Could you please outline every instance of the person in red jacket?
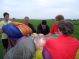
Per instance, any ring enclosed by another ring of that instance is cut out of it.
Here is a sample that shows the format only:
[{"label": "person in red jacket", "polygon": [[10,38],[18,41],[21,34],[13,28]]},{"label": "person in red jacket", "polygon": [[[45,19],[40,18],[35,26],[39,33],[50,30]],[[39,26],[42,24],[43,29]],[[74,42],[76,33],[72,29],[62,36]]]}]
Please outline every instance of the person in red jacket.
[{"label": "person in red jacket", "polygon": [[45,36],[51,36],[55,34],[58,34],[59,33],[58,24],[60,21],[64,20],[64,16],[60,15],[58,15],[55,17],[56,21],[57,22],[55,22],[50,30],[50,33]]},{"label": "person in red jacket", "polygon": [[43,52],[43,58],[46,59],[75,59],[75,57],[79,47],[79,41],[75,38],[71,36],[74,30],[73,28],[73,24],[69,22],[65,21],[60,21],[58,25],[58,26],[60,33],[59,37],[57,38],[52,38],[48,39],[44,47]]}]

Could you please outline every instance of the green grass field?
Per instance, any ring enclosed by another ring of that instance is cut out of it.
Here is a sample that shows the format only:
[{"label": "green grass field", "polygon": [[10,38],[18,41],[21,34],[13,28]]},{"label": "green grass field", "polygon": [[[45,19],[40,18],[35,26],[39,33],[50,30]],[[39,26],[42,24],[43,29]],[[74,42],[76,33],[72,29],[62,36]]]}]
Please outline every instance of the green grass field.
[{"label": "green grass field", "polygon": [[[69,21],[72,22],[74,25],[74,31],[73,36],[77,38],[78,40],[79,38],[79,20],[77,21]],[[35,28],[37,28],[37,27],[41,22],[41,20],[30,20],[30,23],[34,25]],[[3,52],[2,54],[3,50],[2,44],[0,39],[0,59],[3,59]],[[47,20],[47,22],[50,28],[51,28],[53,24],[55,21],[53,20]],[[21,22],[23,23],[23,21],[21,20],[16,20],[14,21]],[[79,59],[79,52],[77,58],[78,59]]]}]

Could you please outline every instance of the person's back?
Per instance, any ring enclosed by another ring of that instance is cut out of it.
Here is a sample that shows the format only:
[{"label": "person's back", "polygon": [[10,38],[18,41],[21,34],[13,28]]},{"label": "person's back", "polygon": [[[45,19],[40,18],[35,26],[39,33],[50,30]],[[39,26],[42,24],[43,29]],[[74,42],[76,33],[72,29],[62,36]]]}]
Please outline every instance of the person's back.
[{"label": "person's back", "polygon": [[[73,24],[69,22],[65,21],[60,21],[58,25],[59,30],[60,32],[59,33],[59,37],[57,38],[51,38],[47,41],[45,46],[43,52],[44,59],[50,59],[48,58],[53,59],[75,59],[79,46],[79,43],[77,39],[73,37],[72,37],[71,33],[72,34],[74,30]],[[44,54],[47,52],[48,55]]]},{"label": "person's back", "polygon": [[[70,36],[66,37],[68,36],[61,36],[58,38],[54,38],[56,39],[52,38],[47,41],[47,43],[49,46],[50,47],[46,46],[48,50],[52,55],[53,56],[52,59],[75,59],[76,54],[78,49],[78,43],[77,39]],[[52,45],[52,43],[53,43],[53,44]]]},{"label": "person's back", "polygon": [[33,41],[31,37],[23,37],[20,39],[19,40],[15,46],[8,51],[4,58],[5,59],[32,59],[35,53],[35,46]]}]

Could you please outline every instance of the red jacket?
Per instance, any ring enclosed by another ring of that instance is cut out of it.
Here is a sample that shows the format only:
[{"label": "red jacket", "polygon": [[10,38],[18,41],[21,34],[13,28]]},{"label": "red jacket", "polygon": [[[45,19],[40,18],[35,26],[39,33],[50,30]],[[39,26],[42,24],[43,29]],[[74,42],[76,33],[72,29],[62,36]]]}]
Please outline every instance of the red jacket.
[{"label": "red jacket", "polygon": [[79,43],[77,39],[70,36],[65,36],[63,35],[57,38],[52,38],[47,41],[45,47],[51,55],[52,57],[52,59],[75,59],[76,54],[79,47]]},{"label": "red jacket", "polygon": [[54,23],[50,31],[50,33],[54,34],[59,32],[57,23]]}]

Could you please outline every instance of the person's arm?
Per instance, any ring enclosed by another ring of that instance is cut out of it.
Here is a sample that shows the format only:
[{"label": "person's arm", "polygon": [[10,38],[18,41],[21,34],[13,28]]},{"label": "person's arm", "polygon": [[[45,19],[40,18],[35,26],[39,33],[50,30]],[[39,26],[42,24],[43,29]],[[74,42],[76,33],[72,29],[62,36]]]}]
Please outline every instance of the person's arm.
[{"label": "person's arm", "polygon": [[36,33],[36,30],[33,25],[29,23],[29,27],[32,29],[33,33]]},{"label": "person's arm", "polygon": [[47,26],[46,28],[47,32],[46,30],[47,34],[50,32],[50,29],[48,25]]},{"label": "person's arm", "polygon": [[38,25],[37,30],[38,35],[40,32],[41,34],[40,28],[41,30],[41,25]]},{"label": "person's arm", "polygon": [[54,24],[50,30],[50,33],[53,34],[54,34],[55,25]]},{"label": "person's arm", "polygon": [[50,32],[46,35],[44,36],[50,36],[54,35]]},{"label": "person's arm", "polygon": [[54,33],[54,29],[56,25],[54,24],[50,30],[50,32],[45,36],[52,36]]}]

